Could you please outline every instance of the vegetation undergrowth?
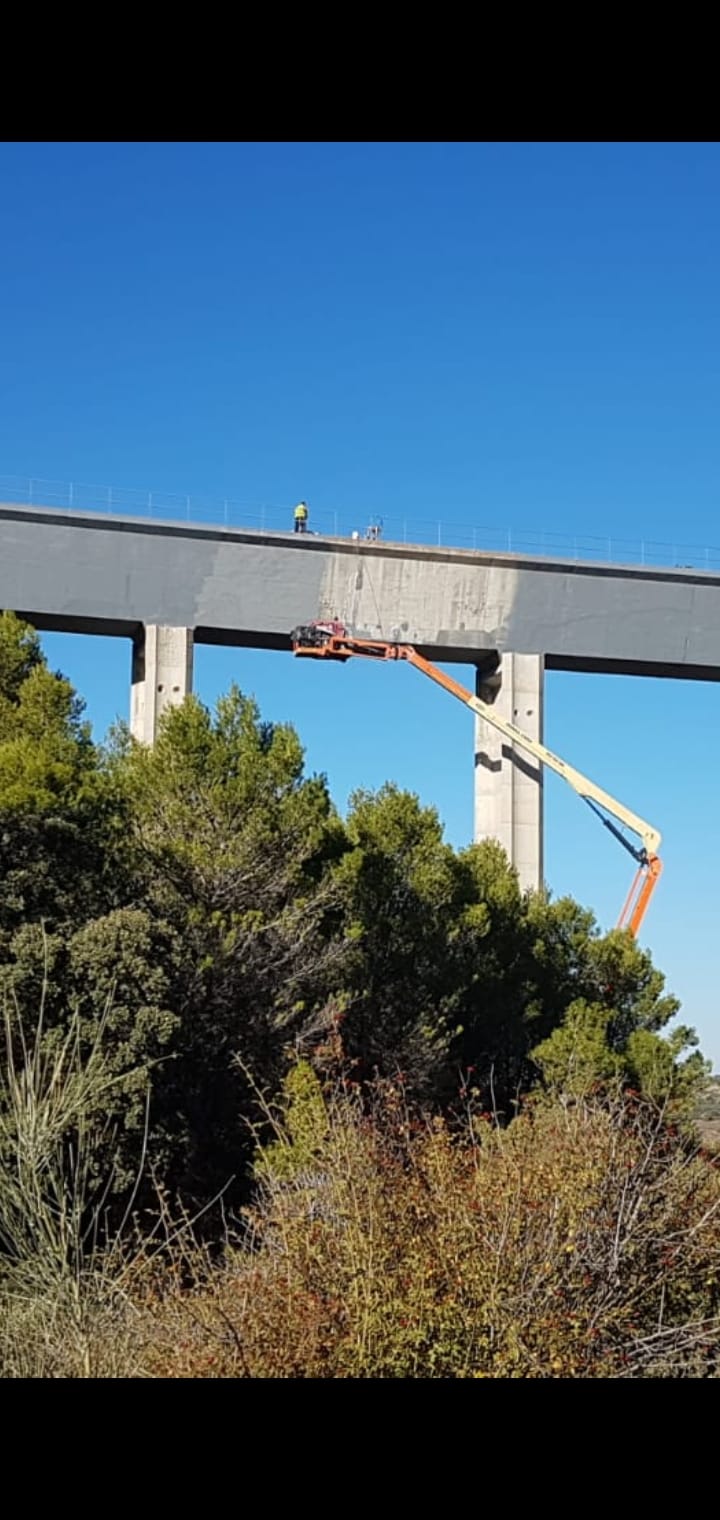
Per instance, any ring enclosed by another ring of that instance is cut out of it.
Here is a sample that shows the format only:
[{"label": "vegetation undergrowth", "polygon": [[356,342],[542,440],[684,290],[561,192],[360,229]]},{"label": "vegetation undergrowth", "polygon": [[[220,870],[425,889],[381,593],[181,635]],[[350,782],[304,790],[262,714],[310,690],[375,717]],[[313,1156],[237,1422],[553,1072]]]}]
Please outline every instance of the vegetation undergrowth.
[{"label": "vegetation undergrowth", "polygon": [[591,913],[570,900],[523,892],[501,849],[491,843],[452,850],[435,811],[393,786],[355,794],[341,819],[322,776],[307,776],[301,743],[290,725],[264,723],[254,701],[234,687],[211,712],[193,697],[166,715],[152,751],[118,730],[105,751],[95,746],[72,686],[48,668],[35,633],[8,613],[0,615],[0,994],[4,1047],[0,1061],[0,1376],[594,1377],[716,1376],[718,1189],[716,1163],[699,1149],[692,1119],[708,1070],[652,958],[625,933],[600,934]]}]

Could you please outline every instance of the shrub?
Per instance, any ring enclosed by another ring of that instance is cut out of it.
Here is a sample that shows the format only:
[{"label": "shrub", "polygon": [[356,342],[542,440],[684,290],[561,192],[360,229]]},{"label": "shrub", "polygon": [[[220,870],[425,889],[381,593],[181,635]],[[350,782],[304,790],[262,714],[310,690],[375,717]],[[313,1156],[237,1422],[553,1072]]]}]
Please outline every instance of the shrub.
[{"label": "shrub", "polygon": [[[290,1093],[291,1120],[305,1150],[296,1171],[289,1163],[293,1135],[264,1154],[262,1196],[249,1219],[253,1239],[189,1291],[173,1293],[154,1306],[150,1367],[155,1375],[177,1377],[611,1377],[715,1375],[718,1342],[717,1287],[720,1268],[720,1183],[717,1172],[668,1129],[663,1113],[641,1100],[541,1104],[529,1108],[504,1132],[484,1121],[457,1139],[440,1119],[422,1124],[410,1117],[399,1090],[384,1089],[370,1118],[353,1097],[340,1091],[327,1103],[327,1124],[318,1121],[318,1097],[305,1075]],[[311,1123],[303,1126],[297,1108],[303,1093]]]}]

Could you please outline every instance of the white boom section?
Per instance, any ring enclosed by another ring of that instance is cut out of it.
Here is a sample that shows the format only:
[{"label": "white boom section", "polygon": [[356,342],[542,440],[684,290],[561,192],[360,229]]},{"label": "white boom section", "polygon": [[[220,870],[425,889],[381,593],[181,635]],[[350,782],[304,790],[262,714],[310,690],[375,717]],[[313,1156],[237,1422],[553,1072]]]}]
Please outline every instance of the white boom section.
[{"label": "white boom section", "polygon": [[557,756],[543,744],[527,736],[510,721],[505,719],[495,712],[492,706],[469,693],[465,704],[480,717],[505,735],[513,744],[529,753],[543,764],[557,773],[582,797],[591,801],[618,820],[620,824],[635,833],[641,840],[644,849],[649,856],[658,854],[662,837],[660,832],[575,768]]},{"label": "white boom section", "polygon": [[[540,742],[531,738],[449,675],[419,653],[412,645],[358,638],[351,634],[340,623],[319,621],[297,628],[290,637],[295,654],[312,657],[345,660],[354,655],[374,659],[406,661],[465,704],[472,711],[506,737],[512,744],[525,751],[564,779],[578,795],[599,811],[602,820],[641,864],[641,868],[655,861],[653,880],[659,876],[662,865],[656,860],[662,837],[658,830]],[[619,828],[610,822],[610,817],[640,838],[642,848],[638,849],[625,839]]]}]

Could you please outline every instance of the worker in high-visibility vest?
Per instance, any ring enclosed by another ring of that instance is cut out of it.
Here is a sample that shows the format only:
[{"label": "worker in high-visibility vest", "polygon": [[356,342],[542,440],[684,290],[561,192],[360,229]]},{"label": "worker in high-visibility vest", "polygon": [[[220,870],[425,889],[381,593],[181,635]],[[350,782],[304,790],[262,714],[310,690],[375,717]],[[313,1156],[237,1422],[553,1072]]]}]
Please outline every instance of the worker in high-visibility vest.
[{"label": "worker in high-visibility vest", "polygon": [[297,533],[305,533],[307,530],[307,525],[309,513],[307,503],[302,501],[294,508],[294,531]]}]

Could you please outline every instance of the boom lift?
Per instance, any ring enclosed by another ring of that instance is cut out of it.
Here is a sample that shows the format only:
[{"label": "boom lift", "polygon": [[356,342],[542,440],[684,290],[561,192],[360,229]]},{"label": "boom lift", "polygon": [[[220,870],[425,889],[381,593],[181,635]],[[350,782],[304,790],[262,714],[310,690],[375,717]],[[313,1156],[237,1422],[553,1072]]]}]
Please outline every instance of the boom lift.
[{"label": "boom lift", "polygon": [[[294,656],[316,658],[344,663],[353,656],[384,661],[405,661],[427,676],[500,732],[507,740],[561,776],[590,807],[637,863],[637,871],[617,925],[637,936],[662,871],[662,863],[658,855],[662,835],[652,826],[542,744],[531,738],[415,650],[411,645],[357,638],[338,620],[315,620],[292,631],[291,640]],[[626,838],[623,827],[635,835],[638,843]]]}]

